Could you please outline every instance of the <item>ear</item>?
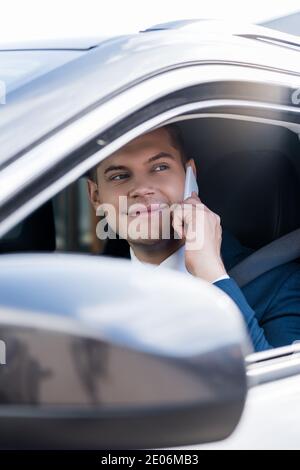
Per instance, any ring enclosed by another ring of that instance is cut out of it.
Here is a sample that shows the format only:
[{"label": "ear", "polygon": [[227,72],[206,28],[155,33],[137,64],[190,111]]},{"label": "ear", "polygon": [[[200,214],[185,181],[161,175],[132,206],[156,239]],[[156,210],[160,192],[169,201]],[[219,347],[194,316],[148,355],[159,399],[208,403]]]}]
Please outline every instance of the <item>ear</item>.
[{"label": "ear", "polygon": [[88,179],[87,182],[87,186],[89,199],[95,210],[95,212],[100,204],[99,194],[98,187],[97,183],[90,179]]},{"label": "ear", "polygon": [[186,162],[185,168],[186,167],[191,166],[193,170],[193,172],[197,180],[197,171],[194,159],[192,158],[190,159]]}]

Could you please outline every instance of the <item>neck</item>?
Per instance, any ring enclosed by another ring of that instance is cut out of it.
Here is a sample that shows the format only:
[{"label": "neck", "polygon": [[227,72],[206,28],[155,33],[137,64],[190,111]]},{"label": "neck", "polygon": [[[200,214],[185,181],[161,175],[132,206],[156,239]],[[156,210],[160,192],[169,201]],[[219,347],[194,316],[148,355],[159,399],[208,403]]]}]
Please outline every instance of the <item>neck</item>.
[{"label": "neck", "polygon": [[161,240],[156,243],[150,245],[140,244],[136,244],[130,243],[130,246],[134,252],[135,255],[140,261],[152,264],[158,265],[161,263],[175,252],[184,244],[184,240],[180,239],[174,239],[170,240]]}]

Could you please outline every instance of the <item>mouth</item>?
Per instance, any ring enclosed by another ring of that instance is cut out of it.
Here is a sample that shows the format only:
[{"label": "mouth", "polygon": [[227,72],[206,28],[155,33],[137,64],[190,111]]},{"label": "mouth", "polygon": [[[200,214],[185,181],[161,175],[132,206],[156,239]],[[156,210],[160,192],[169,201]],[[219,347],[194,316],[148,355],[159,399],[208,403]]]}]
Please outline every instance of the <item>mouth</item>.
[{"label": "mouth", "polygon": [[127,215],[130,217],[136,217],[138,216],[147,217],[162,211],[168,207],[169,207],[168,204],[164,203],[153,203],[148,205],[138,204],[133,204],[129,209]]}]

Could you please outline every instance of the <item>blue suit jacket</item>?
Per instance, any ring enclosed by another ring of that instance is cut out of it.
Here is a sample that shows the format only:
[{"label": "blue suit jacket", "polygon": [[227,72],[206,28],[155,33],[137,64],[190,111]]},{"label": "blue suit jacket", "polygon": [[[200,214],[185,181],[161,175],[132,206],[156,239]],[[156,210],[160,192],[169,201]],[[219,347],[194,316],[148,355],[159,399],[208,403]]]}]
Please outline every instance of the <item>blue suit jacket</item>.
[{"label": "blue suit jacket", "polygon": [[[228,294],[235,302],[239,308],[245,320],[255,351],[260,351],[289,344],[300,339],[300,264],[291,262],[273,269],[247,284],[244,288],[240,288],[232,278],[219,281],[214,284]],[[250,254],[253,250],[244,247],[228,232],[224,229],[222,239],[221,252],[225,268],[228,270]]]}]

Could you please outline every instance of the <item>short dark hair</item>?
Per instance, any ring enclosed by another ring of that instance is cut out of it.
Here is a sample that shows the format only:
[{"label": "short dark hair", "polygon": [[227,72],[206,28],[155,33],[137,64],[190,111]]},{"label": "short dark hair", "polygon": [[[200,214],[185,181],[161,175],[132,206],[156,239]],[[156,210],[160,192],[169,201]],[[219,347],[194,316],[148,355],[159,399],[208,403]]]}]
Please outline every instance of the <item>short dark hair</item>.
[{"label": "short dark hair", "polygon": [[[168,132],[172,146],[178,150],[180,154],[183,166],[185,166],[185,164],[188,160],[187,154],[186,152],[185,143],[180,129],[177,124],[171,123],[163,126],[161,127],[163,128]],[[86,176],[90,179],[95,182],[97,182],[97,170],[96,172],[97,167],[94,167],[86,173]]]},{"label": "short dark hair", "polygon": [[165,128],[169,134],[172,145],[179,151],[181,156],[182,162],[185,166],[185,164],[188,160],[185,144],[181,130],[178,125],[172,123],[164,126],[163,125],[164,130]]}]

